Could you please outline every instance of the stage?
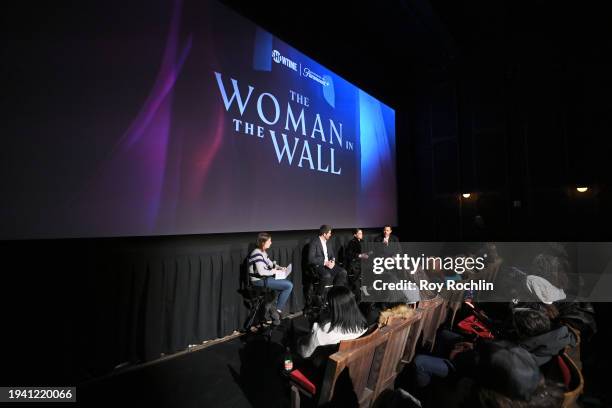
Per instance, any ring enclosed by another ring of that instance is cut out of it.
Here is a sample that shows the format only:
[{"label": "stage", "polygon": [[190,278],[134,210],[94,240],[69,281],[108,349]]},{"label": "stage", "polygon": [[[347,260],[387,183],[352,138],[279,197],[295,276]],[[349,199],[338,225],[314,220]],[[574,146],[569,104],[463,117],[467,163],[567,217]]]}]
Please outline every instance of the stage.
[{"label": "stage", "polygon": [[243,335],[193,351],[186,352],[140,366],[129,368],[79,386],[77,392],[77,400],[80,404],[106,406],[114,406],[120,402],[139,406],[182,407],[284,407],[289,406],[289,387],[281,376],[282,362],[285,349],[280,343],[284,328],[276,329],[269,342],[266,336],[254,334]]}]

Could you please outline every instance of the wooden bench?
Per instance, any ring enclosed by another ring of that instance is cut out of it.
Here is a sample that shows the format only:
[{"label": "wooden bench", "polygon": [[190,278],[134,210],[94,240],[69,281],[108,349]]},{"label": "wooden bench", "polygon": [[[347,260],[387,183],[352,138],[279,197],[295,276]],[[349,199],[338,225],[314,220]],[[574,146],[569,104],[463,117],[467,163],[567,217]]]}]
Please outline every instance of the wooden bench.
[{"label": "wooden bench", "polygon": [[413,324],[410,331],[409,331],[401,362],[404,364],[410,363],[414,357],[417,344],[421,336],[423,325],[423,314],[422,310],[415,310],[415,315],[418,316],[418,320]]},{"label": "wooden bench", "polygon": [[447,301],[448,313],[450,313],[450,320],[449,327],[452,329],[455,322],[456,315],[459,310],[463,304],[465,296],[465,291],[461,290],[454,290],[456,291],[449,292],[446,296]]},{"label": "wooden bench", "polygon": [[570,373],[570,383],[567,390],[564,394],[564,399],[562,408],[571,408],[580,407],[577,403],[579,396],[583,393],[584,387],[584,378],[581,371],[573,360],[565,353],[562,353],[561,358],[569,369]]},{"label": "wooden bench", "polygon": [[345,371],[348,375],[352,384],[352,389],[358,401],[360,407],[368,407],[372,406],[377,397],[386,389],[393,386],[399,366],[411,329],[417,326],[422,314],[418,312],[407,318],[390,318],[388,324],[366,336],[357,339],[340,342],[338,351],[330,356],[327,361],[322,382],[316,395],[311,394],[297,383],[292,381],[291,388],[291,405],[295,408],[299,408],[301,395],[314,399],[317,406],[323,405],[332,401],[338,380]]},{"label": "wooden bench", "polygon": [[386,326],[380,329],[381,333],[389,332],[389,336],[378,379],[374,392],[373,401],[385,390],[393,387],[395,380],[402,367],[402,361],[407,344],[413,331],[417,332],[422,315],[420,311],[415,310],[413,315],[407,318],[391,317]]},{"label": "wooden bench", "polygon": [[422,339],[421,346],[425,348],[429,348],[430,351],[433,351],[437,331],[439,327],[445,320],[447,312],[447,302],[441,297],[439,296],[429,300],[424,300],[419,303],[417,310],[421,311],[422,315],[421,322]]},{"label": "wooden bench", "polygon": [[291,386],[291,405],[295,408],[300,408],[300,395],[304,395],[315,400],[317,406],[325,404],[332,400],[336,383],[342,373],[347,370],[352,386],[360,407],[369,407],[373,400],[374,392],[380,370],[380,364],[374,364],[382,360],[391,332],[381,333],[380,329],[377,329],[369,335],[353,340],[340,342],[338,351],[330,356],[327,361],[323,379],[315,396],[311,394],[297,383],[292,381]]}]

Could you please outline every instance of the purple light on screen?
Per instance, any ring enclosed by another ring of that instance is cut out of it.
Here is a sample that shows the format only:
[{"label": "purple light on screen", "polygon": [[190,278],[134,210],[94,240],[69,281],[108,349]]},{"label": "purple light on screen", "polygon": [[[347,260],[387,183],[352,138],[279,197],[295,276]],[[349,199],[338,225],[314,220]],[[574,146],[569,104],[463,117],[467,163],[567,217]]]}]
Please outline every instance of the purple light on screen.
[{"label": "purple light on screen", "polygon": [[110,157],[102,165],[88,185],[81,202],[81,218],[87,222],[84,228],[89,231],[97,231],[103,234],[122,235],[154,230],[159,210],[166,167],[166,158],[172,120],[173,88],[191,48],[192,40],[190,35],[179,48],[179,33],[181,17],[182,0],[175,0],[173,10],[160,68],[152,88],[138,114],[116,144]]}]

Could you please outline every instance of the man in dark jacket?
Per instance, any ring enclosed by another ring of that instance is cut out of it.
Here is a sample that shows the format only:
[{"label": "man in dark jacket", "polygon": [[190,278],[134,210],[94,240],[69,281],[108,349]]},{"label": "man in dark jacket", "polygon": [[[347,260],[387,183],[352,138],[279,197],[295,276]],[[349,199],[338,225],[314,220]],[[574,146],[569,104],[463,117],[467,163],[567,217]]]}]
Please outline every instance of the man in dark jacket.
[{"label": "man in dark jacket", "polygon": [[385,225],[381,234],[372,241],[379,244],[375,248],[378,256],[391,257],[401,252],[401,247],[398,238],[392,234],[392,227],[389,225]]},{"label": "man in dark jacket", "polygon": [[567,347],[575,347],[577,343],[576,335],[564,325],[553,329],[550,319],[543,311],[529,308],[522,308],[518,307],[513,310],[513,321],[518,337],[517,343],[532,354],[539,366],[543,365],[550,361],[553,357],[558,355]]},{"label": "man in dark jacket", "polygon": [[329,240],[332,234],[332,228],[328,225],[321,225],[319,232],[319,236],[315,238],[310,242],[308,250],[308,264],[319,277],[323,286],[338,285],[346,286],[347,282],[347,271],[336,264],[336,255],[334,249]]}]

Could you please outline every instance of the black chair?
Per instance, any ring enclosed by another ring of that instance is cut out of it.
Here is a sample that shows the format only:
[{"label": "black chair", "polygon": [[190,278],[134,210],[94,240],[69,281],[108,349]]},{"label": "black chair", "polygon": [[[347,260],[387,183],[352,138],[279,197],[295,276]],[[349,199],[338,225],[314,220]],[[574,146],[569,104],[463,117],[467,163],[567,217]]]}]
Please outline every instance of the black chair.
[{"label": "black chair", "polygon": [[308,258],[309,242],[303,247],[302,254],[302,279],[305,303],[304,310],[304,315],[311,321],[315,320],[325,309],[327,305],[326,299],[327,293],[332,286],[332,285],[323,286],[318,272],[318,268],[308,263]]},{"label": "black chair", "polygon": [[[268,280],[274,276],[262,276],[258,274],[254,274],[250,272],[248,255],[244,260],[241,266],[241,273],[240,288],[238,292],[242,295],[245,306],[250,310],[243,325],[243,330],[247,331],[265,321],[266,306],[273,302],[276,296],[275,291],[269,288],[267,284]],[[252,285],[251,276],[264,280],[264,287]]]}]

